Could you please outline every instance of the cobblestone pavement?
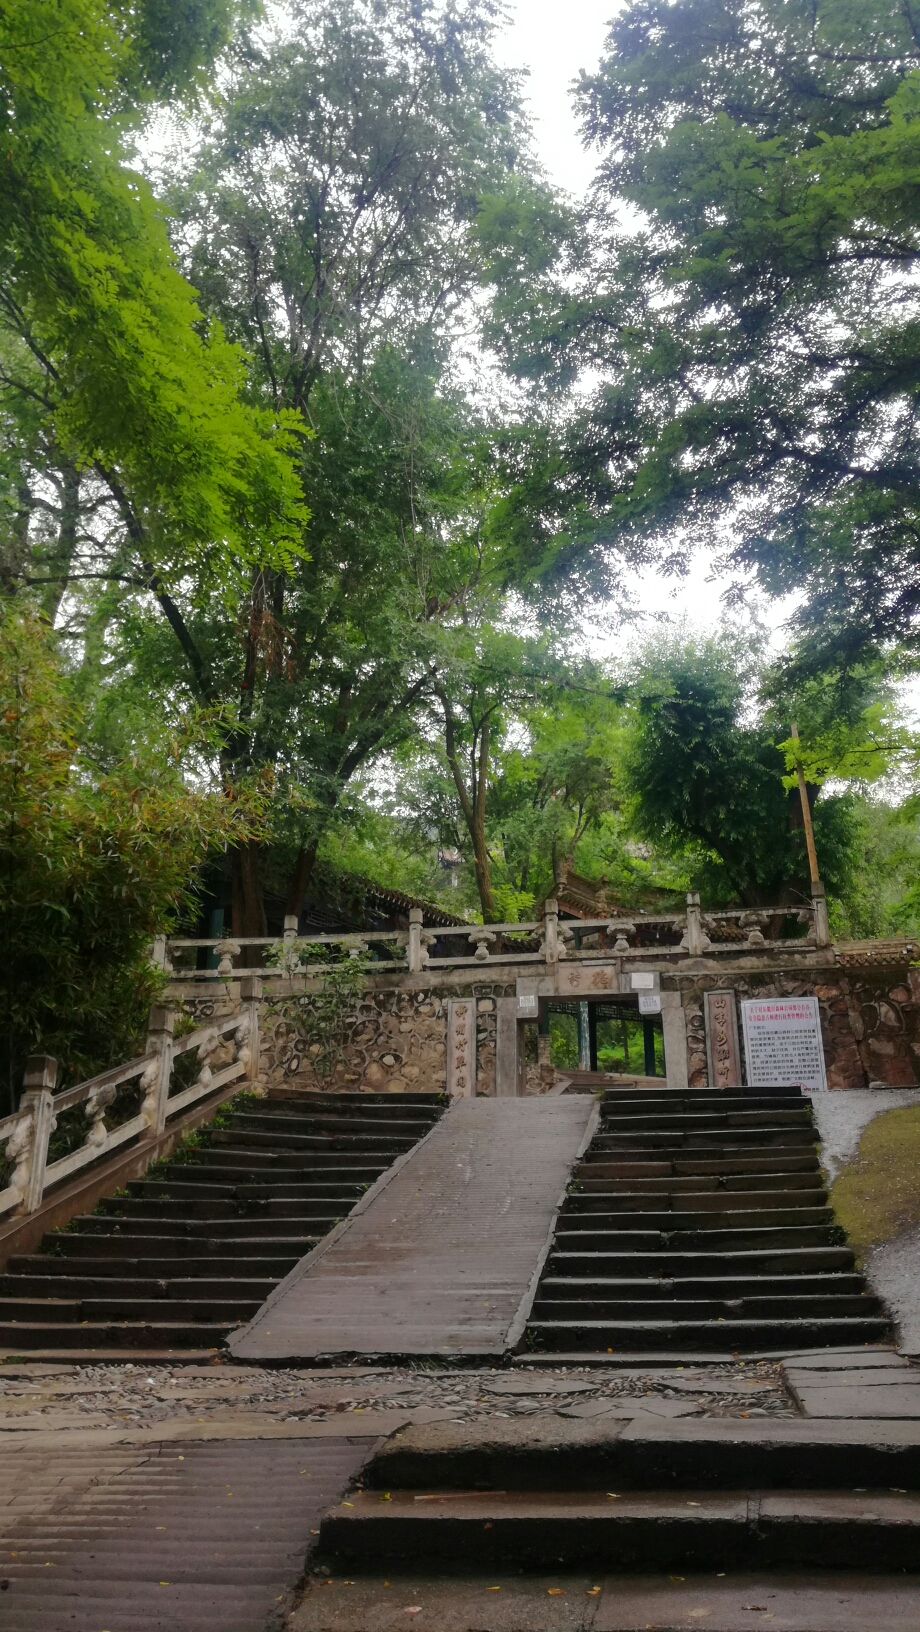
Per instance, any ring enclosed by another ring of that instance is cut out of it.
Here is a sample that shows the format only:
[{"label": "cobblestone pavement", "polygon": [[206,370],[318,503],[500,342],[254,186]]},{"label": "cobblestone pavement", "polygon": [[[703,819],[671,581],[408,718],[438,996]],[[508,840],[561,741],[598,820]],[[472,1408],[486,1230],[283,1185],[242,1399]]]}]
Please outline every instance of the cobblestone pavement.
[{"label": "cobblestone pavement", "polygon": [[262,1369],[229,1364],[185,1365],[9,1363],[0,1366],[0,1431],[82,1428],[153,1427],[166,1422],[215,1423],[231,1421],[234,1415],[263,1415],[270,1422],[338,1423],[346,1434],[374,1430],[360,1421],[365,1414],[420,1421],[443,1420],[474,1421],[492,1417],[512,1417],[553,1408],[565,1416],[594,1416],[621,1406],[626,1415],[640,1411],[659,1416],[749,1417],[798,1415],[777,1362],[728,1363],[622,1369],[565,1367],[549,1369],[479,1370],[394,1367],[324,1370]]}]

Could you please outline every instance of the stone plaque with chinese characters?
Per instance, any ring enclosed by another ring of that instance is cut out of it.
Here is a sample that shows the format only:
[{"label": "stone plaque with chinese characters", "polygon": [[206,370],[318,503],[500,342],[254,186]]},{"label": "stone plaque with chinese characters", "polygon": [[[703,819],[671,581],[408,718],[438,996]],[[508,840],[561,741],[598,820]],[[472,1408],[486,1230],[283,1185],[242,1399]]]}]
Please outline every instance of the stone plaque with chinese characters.
[{"label": "stone plaque with chinese characters", "polygon": [[558,965],[557,982],[557,992],[560,997],[588,997],[617,991],[617,970],[614,965],[594,966],[583,964],[569,964],[562,962]]},{"label": "stone plaque with chinese characters", "polygon": [[734,991],[728,990],[717,990],[704,993],[704,1013],[710,1086],[717,1088],[739,1087],[742,1082],[740,1052]]},{"label": "stone plaque with chinese characters", "polygon": [[810,995],[793,998],[770,998],[745,1001],[741,1003],[748,1085],[760,1087],[779,1086],[799,1086],[810,1091],[825,1090],[827,1086],[818,999]]},{"label": "stone plaque with chinese characters", "polygon": [[447,1092],[452,1097],[474,1097],[476,1090],[476,999],[459,999],[448,1002],[447,1053]]}]

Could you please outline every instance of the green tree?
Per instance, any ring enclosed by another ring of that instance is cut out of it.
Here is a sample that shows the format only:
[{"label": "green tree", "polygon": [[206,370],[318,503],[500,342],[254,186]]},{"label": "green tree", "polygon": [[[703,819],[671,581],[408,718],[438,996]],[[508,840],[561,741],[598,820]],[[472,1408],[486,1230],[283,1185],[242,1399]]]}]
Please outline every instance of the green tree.
[{"label": "green tree", "polygon": [[168,737],[112,771],[100,770],[81,739],[81,722],[43,622],[8,610],[0,621],[0,920],[6,952],[2,985],[3,1025],[0,1040],[0,1085],[9,1110],[16,1102],[25,1055],[36,1050],[58,1056],[68,1080],[77,1080],[136,1053],[159,978],[148,957],[152,936],[168,927],[189,903],[189,881],[210,847],[255,830],[259,801],[251,796],[232,803],[185,780],[179,742]]},{"label": "green tree", "polygon": [[917,419],[920,350],[916,274],[920,243],[920,29],[914,7],[875,0],[635,0],[614,19],[602,65],[579,88],[585,135],[601,152],[593,209],[573,251],[560,250],[559,271],[571,271],[551,301],[544,269],[505,269],[505,342],[517,370],[562,388],[580,371],[601,383],[563,433],[534,448],[517,487],[524,514],[553,518],[559,555],[601,572],[604,559],[629,550],[680,565],[693,545],[722,548],[725,566],[756,578],[769,593],[804,592],[794,623],[807,634],[807,665],[850,663],[882,647],[917,638],[920,465]]},{"label": "green tree", "polygon": [[[154,0],[127,9],[87,0],[11,0],[0,13],[0,112],[5,133],[0,162],[0,388],[6,413],[24,432],[6,456],[7,580],[21,572],[33,493],[28,476],[39,447],[66,486],[81,471],[105,494],[130,545],[130,565],[120,570],[155,594],[166,617],[176,623],[169,580],[192,562],[232,579],[238,560],[286,560],[300,543],[304,510],[291,461],[297,417],[241,402],[242,356],[214,324],[205,324],[190,287],[177,270],[161,216],[147,183],[125,163],[129,140],[145,107],[161,96],[191,94],[204,77],[237,12],[233,0],[203,0],[194,6],[172,7]],[[43,583],[67,582],[74,543],[73,494],[64,500],[57,556],[44,561]]]},{"label": "green tree", "polygon": [[[732,638],[695,640],[680,635],[654,643],[641,654],[635,672],[635,726],[626,759],[625,781],[632,798],[632,823],[636,833],[684,860],[694,886],[703,889],[714,905],[736,899],[749,906],[790,905],[809,901],[810,887],[800,799],[780,744],[789,727],[752,711],[751,673],[756,677],[758,653],[746,642]],[[857,862],[858,828],[850,794],[822,794],[814,782],[807,785],[821,870],[829,894],[845,896],[850,868]]]},{"label": "green tree", "polygon": [[[281,565],[256,563],[234,607],[216,575],[192,574],[174,594],[174,620],[183,658],[144,615],[136,594],[120,601],[116,616],[129,682],[195,698],[235,722],[223,745],[223,770],[230,780],[262,768],[276,779],[276,836],[295,852],[287,889],[289,912],[298,910],[321,838],[352,776],[409,735],[440,670],[442,643],[466,600],[497,574],[483,520],[490,500],[490,429],[452,378],[453,344],[481,272],[475,224],[478,197],[496,195],[527,162],[515,78],[496,69],[489,51],[496,14],[490,0],[381,6],[365,0],[345,4],[295,5],[276,32],[241,49],[199,147],[172,183],[177,241],[207,313],[250,353],[248,396],[267,411],[300,413],[312,432],[302,451],[300,478],[310,510],[309,554]],[[264,930],[263,855],[249,844],[234,853],[234,928],[254,935]]]}]

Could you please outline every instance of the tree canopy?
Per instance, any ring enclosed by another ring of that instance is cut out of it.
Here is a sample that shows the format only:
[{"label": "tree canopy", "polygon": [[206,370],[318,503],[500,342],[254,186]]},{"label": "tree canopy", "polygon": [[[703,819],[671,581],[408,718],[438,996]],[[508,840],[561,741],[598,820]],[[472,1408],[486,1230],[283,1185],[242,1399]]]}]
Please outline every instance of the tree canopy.
[{"label": "tree canopy", "polygon": [[[798,906],[809,894],[796,778],[805,775],[834,926],[842,935],[887,932],[916,923],[918,737],[896,686],[916,666],[920,605],[918,226],[920,13],[890,0],[634,0],[614,17],[602,60],[576,90],[584,134],[599,154],[596,184],[582,204],[550,187],[535,161],[520,75],[498,64],[496,0],[299,0],[264,11],[249,0],[10,0],[0,13],[0,665],[6,701],[2,791],[8,866],[1,911],[33,988],[65,988],[60,1021],[13,983],[7,995],[8,1069],[39,1036],[88,1070],[135,1035],[152,988],[143,938],[190,912],[201,858],[228,851],[236,934],[267,933],[266,889],[298,913],[315,864],[344,866],[493,922],[522,921],[570,873],[597,882],[627,910],[697,887],[708,905]],[[681,571],[701,547],[734,586],[720,633],[633,628],[628,596],[638,567]],[[771,598],[798,591],[791,645],[772,660],[742,612],[749,585]]]},{"label": "tree canopy", "polygon": [[555,515],[560,548],[587,559],[628,549],[679,565],[680,554],[700,545],[720,549],[726,566],[776,596],[800,589],[805,601],[795,617],[811,667],[844,663],[918,639],[918,325],[914,290],[920,241],[920,30],[910,5],[792,0],[635,0],[614,19],[600,69],[582,79],[579,95],[585,138],[599,148],[599,171],[579,240],[559,249],[555,298],[545,268],[506,268],[499,336],[516,371],[559,390],[580,375],[599,382],[563,420],[553,455],[538,454],[521,489],[522,504]]}]

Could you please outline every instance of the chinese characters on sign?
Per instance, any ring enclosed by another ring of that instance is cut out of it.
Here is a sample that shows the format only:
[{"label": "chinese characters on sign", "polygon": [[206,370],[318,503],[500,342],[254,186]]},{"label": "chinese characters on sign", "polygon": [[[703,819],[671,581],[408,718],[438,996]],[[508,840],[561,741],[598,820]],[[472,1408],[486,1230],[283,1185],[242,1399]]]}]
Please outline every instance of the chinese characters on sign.
[{"label": "chinese characters on sign", "polygon": [[474,1097],[476,1089],[476,999],[453,1000],[448,1004],[447,1057],[447,1092],[452,1097]]},{"label": "chinese characters on sign", "polygon": [[[710,1086],[720,1088],[740,1086],[742,1081],[734,992],[730,990],[708,991],[704,998],[704,1008]],[[779,1079],[774,1079],[775,1086]]]},{"label": "chinese characters on sign", "polygon": [[827,1088],[818,998],[804,996],[787,999],[748,1000],[741,1003],[748,1084],[756,1087],[797,1085],[811,1092]]},{"label": "chinese characters on sign", "polygon": [[585,966],[561,970],[558,976],[558,988],[560,995],[590,994],[600,992],[610,992],[616,990],[616,970],[611,966],[597,967]]}]

